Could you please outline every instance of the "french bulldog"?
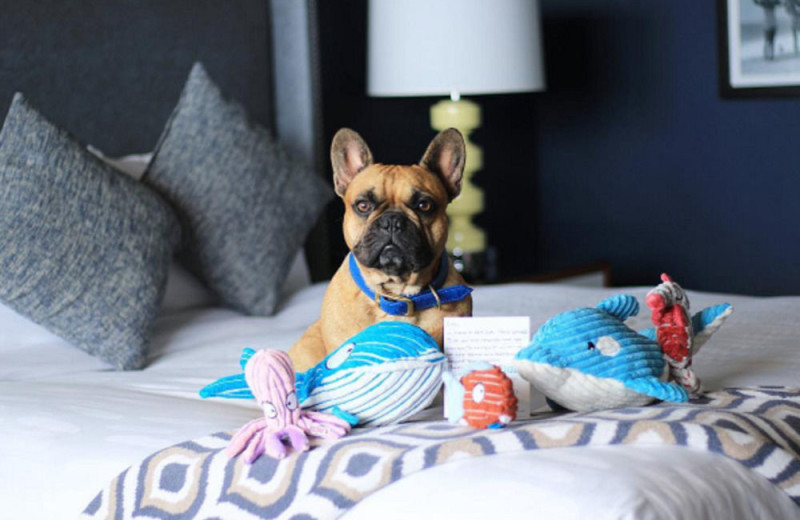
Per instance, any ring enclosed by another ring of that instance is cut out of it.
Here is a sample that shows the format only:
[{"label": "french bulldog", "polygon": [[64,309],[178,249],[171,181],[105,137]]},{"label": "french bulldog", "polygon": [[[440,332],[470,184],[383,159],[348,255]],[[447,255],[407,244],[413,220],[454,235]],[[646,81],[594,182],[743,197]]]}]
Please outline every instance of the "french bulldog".
[{"label": "french bulldog", "polygon": [[374,163],[371,151],[359,134],[344,127],[334,135],[331,147],[334,189],[344,203],[343,234],[350,252],[331,280],[323,299],[320,318],[309,327],[289,352],[297,372],[303,372],[314,366],[348,339],[374,323],[390,320],[401,321],[417,325],[432,335],[441,347],[443,335],[443,317],[448,316],[469,316],[472,312],[471,291],[450,261],[445,249],[448,226],[446,207],[460,192],[466,155],[464,139],[456,129],[443,130],[430,143],[419,164],[406,166]]}]

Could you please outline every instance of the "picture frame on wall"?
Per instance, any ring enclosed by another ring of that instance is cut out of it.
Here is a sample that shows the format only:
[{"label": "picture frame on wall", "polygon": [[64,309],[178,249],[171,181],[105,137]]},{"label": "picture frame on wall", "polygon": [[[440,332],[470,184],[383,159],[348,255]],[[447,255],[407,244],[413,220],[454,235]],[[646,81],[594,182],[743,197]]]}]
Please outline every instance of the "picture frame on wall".
[{"label": "picture frame on wall", "polygon": [[793,96],[800,96],[800,0],[718,0],[720,87],[722,97]]}]

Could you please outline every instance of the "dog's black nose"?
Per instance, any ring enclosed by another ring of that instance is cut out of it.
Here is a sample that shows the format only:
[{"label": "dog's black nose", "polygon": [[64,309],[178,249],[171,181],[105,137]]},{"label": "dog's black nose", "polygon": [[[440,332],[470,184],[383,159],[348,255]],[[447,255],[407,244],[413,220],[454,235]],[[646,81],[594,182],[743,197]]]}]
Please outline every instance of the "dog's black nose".
[{"label": "dog's black nose", "polygon": [[377,224],[379,228],[390,233],[403,231],[407,225],[408,219],[402,212],[387,212],[379,217]]}]

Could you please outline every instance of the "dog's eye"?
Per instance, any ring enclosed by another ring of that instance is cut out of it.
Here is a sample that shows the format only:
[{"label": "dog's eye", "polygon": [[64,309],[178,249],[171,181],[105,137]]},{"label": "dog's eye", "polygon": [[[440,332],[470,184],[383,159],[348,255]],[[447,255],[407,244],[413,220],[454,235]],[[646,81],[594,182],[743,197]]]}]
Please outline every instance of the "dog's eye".
[{"label": "dog's eye", "polygon": [[355,203],[355,208],[358,213],[364,215],[370,213],[373,207],[372,203],[366,200],[360,200]]},{"label": "dog's eye", "polygon": [[417,210],[423,213],[427,213],[433,210],[433,204],[430,200],[424,199],[423,199],[417,202]]}]

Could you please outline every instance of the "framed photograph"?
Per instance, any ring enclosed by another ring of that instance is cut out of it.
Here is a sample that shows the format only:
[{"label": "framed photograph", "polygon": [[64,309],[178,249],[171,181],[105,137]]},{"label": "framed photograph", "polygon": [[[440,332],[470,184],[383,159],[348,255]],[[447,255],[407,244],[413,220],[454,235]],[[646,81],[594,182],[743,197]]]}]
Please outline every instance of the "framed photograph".
[{"label": "framed photograph", "polygon": [[800,96],[800,0],[718,0],[721,93],[724,97],[765,96]]}]

